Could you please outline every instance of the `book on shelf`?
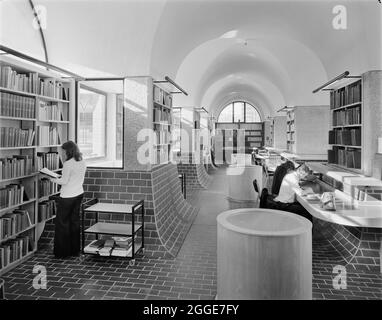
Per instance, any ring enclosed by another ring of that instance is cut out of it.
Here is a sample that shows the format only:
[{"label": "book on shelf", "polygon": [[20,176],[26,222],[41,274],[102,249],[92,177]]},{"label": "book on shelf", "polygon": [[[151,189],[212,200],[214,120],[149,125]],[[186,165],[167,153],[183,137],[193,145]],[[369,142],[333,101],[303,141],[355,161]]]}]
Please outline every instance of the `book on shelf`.
[{"label": "book on shelf", "polygon": [[107,239],[104,244],[104,246],[100,249],[99,250],[99,255],[102,256],[110,256],[112,249],[113,251],[114,244],[114,240],[110,239]]},{"label": "book on shelf", "polygon": [[0,217],[0,240],[4,240],[17,234],[25,230],[33,225],[32,220],[28,211],[26,210],[15,210],[11,213],[8,213]]},{"label": "book on shelf", "polygon": [[12,117],[27,118],[33,119],[35,115],[35,99],[33,98],[12,94],[4,92],[0,92],[0,116]]},{"label": "book on shelf", "polygon": [[51,151],[49,152],[37,152],[37,170],[40,170],[44,168],[46,169],[53,170],[57,170],[61,168],[63,164],[62,163],[61,159],[57,151]]},{"label": "book on shelf", "polygon": [[335,131],[334,130],[330,130],[329,133],[329,138],[328,143],[331,144],[336,144],[335,133]]},{"label": "book on shelf", "polygon": [[50,195],[58,193],[59,189],[59,185],[53,182],[46,178],[43,178],[39,180],[39,197],[43,197],[50,196]]},{"label": "book on shelf", "polygon": [[15,155],[5,158],[0,158],[0,180],[15,178],[25,176],[32,174],[33,170],[33,161],[32,156],[24,155]]},{"label": "book on shelf", "polygon": [[351,104],[361,102],[362,98],[362,94],[361,81],[358,81],[354,83],[342,88],[335,90],[333,90],[330,94],[330,105],[331,109],[339,108],[340,107]]},{"label": "book on shelf", "polygon": [[333,113],[333,126],[341,126],[354,125],[361,124],[361,108],[359,107],[354,107],[347,109],[335,110]]},{"label": "book on shelf", "polygon": [[1,269],[6,267],[12,263],[22,258],[28,254],[32,250],[31,241],[31,236],[23,236],[21,237],[17,237],[16,239],[10,240],[4,243],[0,247],[0,267]]},{"label": "book on shelf", "polygon": [[39,120],[46,121],[65,121],[64,112],[63,108],[64,108],[62,103],[55,103],[44,101],[39,101]]},{"label": "book on shelf", "polygon": [[69,100],[69,89],[63,83],[54,78],[41,78],[38,73],[34,72],[18,72],[11,67],[12,66],[2,65],[0,68],[0,87],[18,91],[40,95],[64,100]]},{"label": "book on shelf", "polygon": [[21,204],[24,202],[29,200],[29,198],[22,184],[10,184],[0,189],[0,209],[4,209],[10,207]]},{"label": "book on shelf", "polygon": [[40,146],[42,146],[59,145],[63,143],[60,133],[57,127],[55,127],[40,125],[42,126],[38,126],[38,142]]},{"label": "book on shelf", "polygon": [[23,147],[32,146],[34,140],[35,132],[33,129],[23,129],[12,127],[1,127],[0,132],[1,134],[0,147]]},{"label": "book on shelf", "polygon": [[41,222],[46,220],[52,217],[56,214],[57,211],[56,202],[55,200],[48,200],[46,201],[40,202],[38,205],[38,222]]},{"label": "book on shelf", "polygon": [[98,253],[101,248],[103,248],[103,247],[105,243],[105,239],[101,239],[97,240],[94,240],[88,245],[84,248],[84,252],[87,253]]}]

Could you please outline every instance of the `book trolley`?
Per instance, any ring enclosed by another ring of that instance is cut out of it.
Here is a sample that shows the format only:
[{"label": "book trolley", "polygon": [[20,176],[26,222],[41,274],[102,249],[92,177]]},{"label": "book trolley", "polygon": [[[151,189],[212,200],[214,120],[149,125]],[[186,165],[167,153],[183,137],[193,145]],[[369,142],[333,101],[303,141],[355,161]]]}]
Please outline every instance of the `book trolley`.
[{"label": "book trolley", "polygon": [[[93,234],[98,241],[100,235],[107,236],[112,236],[127,237],[131,238],[131,245],[128,252],[129,254],[123,257],[130,259],[129,264],[131,266],[135,265],[135,259],[137,254],[144,253],[144,200],[140,200],[133,205],[125,204],[102,203],[97,200],[99,199],[92,199],[82,204],[82,254],[91,254],[101,256],[98,252],[86,252],[85,239],[86,234]],[[100,222],[99,215],[101,213],[131,215],[131,221],[124,223]],[[95,214],[95,223],[88,228],[85,229],[85,213],[90,213]],[[140,239],[136,239],[138,234],[141,235]],[[114,256],[112,253],[110,256]]]}]

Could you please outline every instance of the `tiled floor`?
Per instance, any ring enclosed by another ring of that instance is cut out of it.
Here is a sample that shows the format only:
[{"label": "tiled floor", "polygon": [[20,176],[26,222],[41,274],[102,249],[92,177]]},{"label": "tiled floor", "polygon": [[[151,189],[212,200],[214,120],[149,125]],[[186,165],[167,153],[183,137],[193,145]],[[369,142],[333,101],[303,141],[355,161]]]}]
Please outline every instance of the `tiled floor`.
[{"label": "tiled floor", "polygon": [[[6,283],[6,298],[11,299],[214,299],[216,292],[216,215],[230,207],[225,197],[226,178],[224,170],[219,170],[214,173],[212,184],[208,190],[190,192],[189,201],[198,204],[201,208],[176,259],[137,259],[134,267],[130,266],[126,260],[118,259],[97,258],[89,256],[82,262],[79,257],[69,260],[57,260],[47,251],[40,251],[27,261],[3,276]],[[382,274],[358,271],[347,272],[347,290],[333,290],[333,262],[321,259],[323,253],[326,258],[330,256],[327,245],[321,241],[314,244],[313,287],[313,294],[315,299],[382,299]],[[46,267],[48,281],[46,289],[34,289],[32,285],[34,276],[33,269],[37,264]],[[331,254],[335,258],[335,252]]]}]

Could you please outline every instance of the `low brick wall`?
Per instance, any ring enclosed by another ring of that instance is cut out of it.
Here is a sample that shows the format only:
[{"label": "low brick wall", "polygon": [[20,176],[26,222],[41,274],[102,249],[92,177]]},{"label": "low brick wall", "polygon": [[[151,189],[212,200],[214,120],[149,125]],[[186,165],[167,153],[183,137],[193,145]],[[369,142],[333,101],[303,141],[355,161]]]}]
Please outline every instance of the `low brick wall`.
[{"label": "low brick wall", "polygon": [[195,163],[194,159],[194,155],[190,153],[191,154],[184,154],[182,155],[180,163],[178,163],[178,170],[180,174],[184,174],[186,177],[186,184],[187,188],[200,188],[204,189],[208,188],[212,180],[212,179],[207,172],[201,159],[199,163]]},{"label": "low brick wall", "polygon": [[[378,228],[368,228],[344,226],[339,224],[331,223],[318,219],[314,218],[314,240],[316,244],[325,243],[330,247],[327,253],[331,252],[331,254],[323,254],[322,259],[323,259],[334,264],[342,264],[351,267],[356,270],[365,270],[379,273],[381,264],[379,251],[382,237],[382,230]],[[317,256],[317,260],[321,259]]]},{"label": "low brick wall", "polygon": [[[191,206],[183,197],[177,169],[175,165],[169,164],[154,168],[151,172],[126,171],[107,169],[87,169],[84,185],[85,199],[97,198],[102,202],[132,204],[142,199],[145,201],[145,254],[157,257],[174,257],[178,252],[197,213],[197,209]],[[53,245],[54,231],[54,222],[47,223],[39,241],[39,248],[45,248]],[[123,222],[130,221],[132,215],[100,214],[100,221]],[[89,213],[85,217],[85,227],[89,227],[94,221],[93,215]],[[89,235],[86,242],[90,241],[94,237]]]}]

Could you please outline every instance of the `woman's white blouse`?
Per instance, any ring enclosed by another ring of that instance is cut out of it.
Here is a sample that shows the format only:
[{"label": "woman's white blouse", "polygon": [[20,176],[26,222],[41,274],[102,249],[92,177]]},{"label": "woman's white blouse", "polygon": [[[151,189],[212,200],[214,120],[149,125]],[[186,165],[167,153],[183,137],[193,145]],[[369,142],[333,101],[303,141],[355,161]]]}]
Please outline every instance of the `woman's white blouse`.
[{"label": "woman's white blouse", "polygon": [[86,163],[82,160],[77,162],[73,157],[71,160],[65,161],[63,165],[62,174],[61,178],[57,179],[52,179],[53,182],[61,185],[60,196],[63,198],[69,198],[78,196],[84,192],[83,187],[84,180],[86,171]]}]

